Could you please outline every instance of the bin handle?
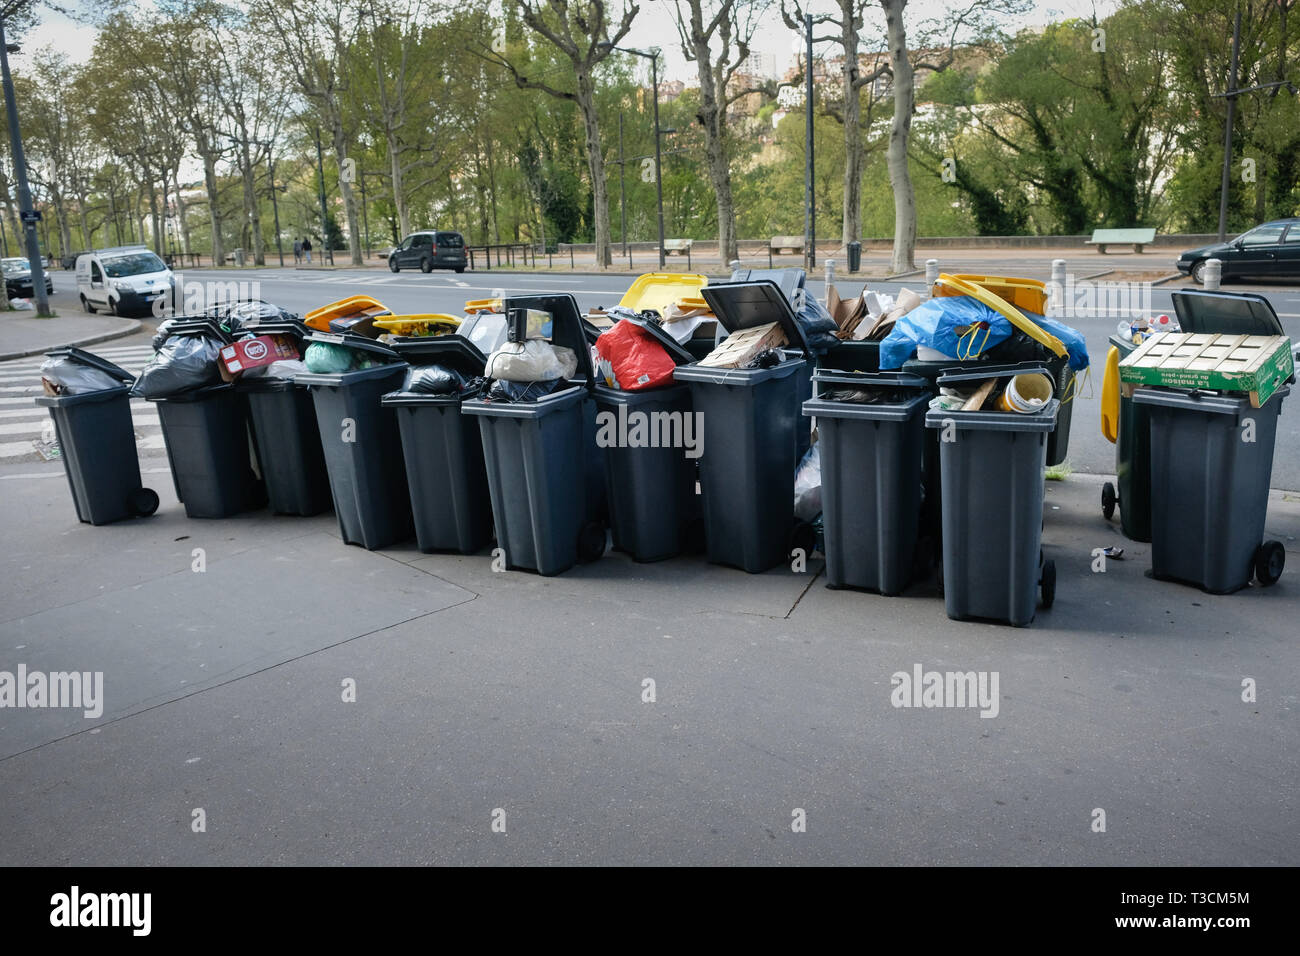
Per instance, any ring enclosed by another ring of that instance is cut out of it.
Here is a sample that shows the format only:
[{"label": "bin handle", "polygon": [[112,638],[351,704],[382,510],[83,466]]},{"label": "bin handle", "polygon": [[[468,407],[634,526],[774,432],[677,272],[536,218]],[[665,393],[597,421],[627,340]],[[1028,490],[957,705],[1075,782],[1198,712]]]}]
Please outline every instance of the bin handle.
[{"label": "bin handle", "polygon": [[1059,357],[1067,355],[1067,349],[1059,339],[1033,322],[995,293],[981,285],[967,281],[953,275],[941,273],[935,283],[941,285],[974,298],[1003,315],[1013,325],[1050,350]]}]

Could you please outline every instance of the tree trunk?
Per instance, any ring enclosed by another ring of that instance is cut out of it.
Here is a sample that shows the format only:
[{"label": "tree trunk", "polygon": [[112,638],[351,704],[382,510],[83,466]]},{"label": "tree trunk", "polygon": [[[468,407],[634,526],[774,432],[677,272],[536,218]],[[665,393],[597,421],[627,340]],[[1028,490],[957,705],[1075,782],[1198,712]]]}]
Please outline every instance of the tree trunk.
[{"label": "tree trunk", "polygon": [[612,264],[612,257],[605,166],[600,138],[598,115],[595,99],[594,81],[588,72],[579,71],[577,77],[577,102],[583,119],[587,159],[592,188],[595,248],[597,268],[604,270]]},{"label": "tree trunk", "polygon": [[724,264],[738,258],[734,205],[725,130],[726,92],[722,77],[718,75],[710,58],[709,38],[702,35],[702,23],[695,20],[696,10],[692,9],[692,44],[700,86],[700,115],[705,131],[706,158],[710,183],[715,192],[718,218],[717,226],[720,257]]},{"label": "tree trunk", "polygon": [[213,152],[201,149],[204,166],[205,187],[208,199],[211,225],[211,250],[214,267],[221,267],[224,263],[224,250],[222,238],[222,224],[219,203],[218,184],[216,170],[216,156]]},{"label": "tree trunk", "polygon": [[894,275],[913,270],[917,227],[915,195],[909,171],[907,150],[914,105],[914,76],[908,53],[903,13],[907,0],[880,0],[886,19],[889,52],[894,84],[894,107],[887,152],[887,162],[895,208],[895,231],[891,269]]},{"label": "tree trunk", "polygon": [[88,221],[87,208],[88,196],[80,191],[77,195],[79,225],[80,231],[80,242],[78,249],[84,250],[92,248],[91,232]]},{"label": "tree trunk", "polygon": [[393,200],[401,232],[404,237],[411,233],[408,203],[404,191],[404,178],[402,160],[402,151],[395,135],[390,131],[387,135],[388,150],[390,159]]},{"label": "tree trunk", "polygon": [[240,164],[246,225],[250,234],[254,265],[265,266],[265,256],[262,241],[254,177],[254,172],[248,143],[246,139],[241,142]]},{"label": "tree trunk", "polygon": [[71,251],[72,246],[70,225],[66,213],[64,198],[61,190],[51,187],[51,199],[56,211],[59,222],[60,250],[63,255]]},{"label": "tree trunk", "polygon": [[854,85],[858,75],[859,41],[854,19],[858,0],[841,0],[842,42],[844,53],[843,77],[845,158],[842,221],[842,243],[846,245],[861,238],[861,182],[864,152],[860,124],[860,106],[859,91]]},{"label": "tree trunk", "polygon": [[177,216],[181,232],[182,252],[188,253],[192,249],[191,238],[186,215],[187,206],[182,196],[177,171],[173,173],[173,183],[176,201]]},{"label": "tree trunk", "polygon": [[[353,184],[340,174],[339,181],[346,216],[351,264],[358,267],[364,265],[361,248],[359,222],[359,211],[352,185]],[[346,167],[347,155],[347,140],[341,119],[336,118],[332,124],[332,133],[335,151],[340,171]],[[324,242],[328,247],[328,236]]]}]

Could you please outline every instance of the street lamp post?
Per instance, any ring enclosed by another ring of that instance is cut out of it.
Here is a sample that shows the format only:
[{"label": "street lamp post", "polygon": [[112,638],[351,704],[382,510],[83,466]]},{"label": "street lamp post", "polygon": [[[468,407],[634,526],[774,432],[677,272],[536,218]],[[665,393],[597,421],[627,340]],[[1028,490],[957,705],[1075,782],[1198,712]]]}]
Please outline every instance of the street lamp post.
[{"label": "street lamp post", "polygon": [[19,194],[20,216],[26,236],[26,245],[32,278],[37,314],[42,317],[51,317],[45,282],[45,274],[36,227],[39,215],[33,207],[28,181],[25,157],[19,124],[16,100],[8,60],[8,52],[18,52],[19,46],[9,46],[5,37],[4,18],[14,12],[15,6],[11,3],[0,14],[0,73],[2,77],[5,107],[7,112],[13,159]]},{"label": "street lamp post", "polygon": [[608,42],[597,44],[604,50],[614,50],[649,59],[652,65],[652,84],[655,154],[655,175],[657,198],[658,230],[658,250],[659,268],[661,272],[665,267],[665,241],[661,157],[661,137],[664,131],[660,128],[658,101],[657,63],[662,51],[656,47],[648,51],[642,51],[637,49],[618,47]]}]

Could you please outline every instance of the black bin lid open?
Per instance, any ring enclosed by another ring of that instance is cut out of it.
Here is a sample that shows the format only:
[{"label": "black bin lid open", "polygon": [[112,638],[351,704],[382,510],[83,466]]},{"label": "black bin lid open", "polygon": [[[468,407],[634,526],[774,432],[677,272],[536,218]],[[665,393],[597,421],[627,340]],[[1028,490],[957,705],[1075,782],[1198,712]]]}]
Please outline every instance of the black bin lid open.
[{"label": "black bin lid open", "polygon": [[724,283],[705,286],[701,289],[702,294],[721,324],[730,333],[775,322],[779,322],[787,338],[787,348],[796,349],[808,356],[810,350],[789,300],[777,284],[767,279],[749,282]]},{"label": "black bin lid open", "polygon": [[1271,303],[1262,295],[1255,293],[1220,292],[1199,290],[1181,290],[1171,293],[1177,318],[1181,331],[1189,333],[1212,333],[1269,336],[1286,334]]},{"label": "black bin lid open", "polygon": [[486,357],[472,342],[457,334],[429,337],[400,337],[392,339],[388,343],[400,358],[413,366],[437,365],[452,369],[469,378],[484,376]]},{"label": "black bin lid open", "polygon": [[117,365],[99,356],[75,347],[65,347],[52,350],[45,353],[48,358],[66,358],[75,363],[99,370],[124,383],[132,383],[136,380],[134,375]]},{"label": "black bin lid open", "polygon": [[634,317],[625,317],[620,319],[646,331],[657,343],[661,345],[677,365],[690,364],[698,360],[689,351],[661,326],[638,315]]}]

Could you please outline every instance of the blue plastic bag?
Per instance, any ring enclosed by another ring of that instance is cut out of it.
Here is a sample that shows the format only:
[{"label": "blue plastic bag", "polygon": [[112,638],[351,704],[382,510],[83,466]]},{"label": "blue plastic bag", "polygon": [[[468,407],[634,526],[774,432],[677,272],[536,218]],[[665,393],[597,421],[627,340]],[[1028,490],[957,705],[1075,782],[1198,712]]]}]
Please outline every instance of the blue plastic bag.
[{"label": "blue plastic bag", "polygon": [[1089,366],[1089,359],[1085,339],[1082,333],[1052,318],[1026,312],[1025,314],[1043,329],[1057,337],[1067,349],[1070,367],[1076,371],[1081,371]]},{"label": "blue plastic bag", "polygon": [[916,356],[917,345],[923,345],[960,360],[976,359],[987,349],[1000,343],[1011,335],[1013,327],[1008,319],[993,309],[968,296],[931,298],[899,318],[880,346],[880,370],[900,369],[904,362]]}]

